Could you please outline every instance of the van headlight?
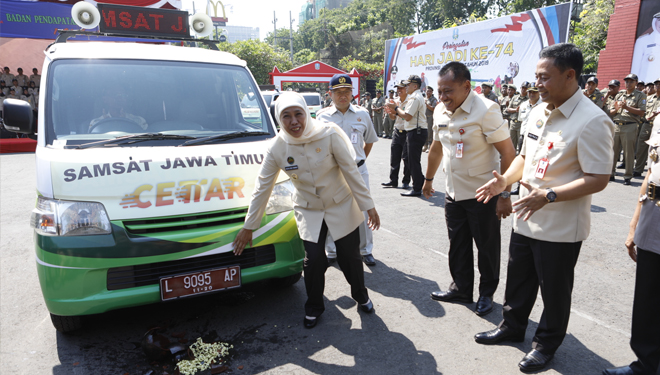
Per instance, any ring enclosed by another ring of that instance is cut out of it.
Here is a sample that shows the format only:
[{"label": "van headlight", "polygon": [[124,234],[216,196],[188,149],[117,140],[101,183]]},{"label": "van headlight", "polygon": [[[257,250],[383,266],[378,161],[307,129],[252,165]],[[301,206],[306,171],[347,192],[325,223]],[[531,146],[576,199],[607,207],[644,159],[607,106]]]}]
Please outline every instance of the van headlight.
[{"label": "van headlight", "polygon": [[112,233],[111,225],[103,205],[95,202],[86,202],[64,201],[46,198],[39,196],[36,207],[31,214],[30,224],[38,234],[50,236],[78,236],[108,234]]},{"label": "van headlight", "polygon": [[291,211],[293,207],[292,195],[295,189],[293,185],[290,180],[284,181],[275,185],[272,192],[266,208],[266,214],[274,214],[287,211]]}]

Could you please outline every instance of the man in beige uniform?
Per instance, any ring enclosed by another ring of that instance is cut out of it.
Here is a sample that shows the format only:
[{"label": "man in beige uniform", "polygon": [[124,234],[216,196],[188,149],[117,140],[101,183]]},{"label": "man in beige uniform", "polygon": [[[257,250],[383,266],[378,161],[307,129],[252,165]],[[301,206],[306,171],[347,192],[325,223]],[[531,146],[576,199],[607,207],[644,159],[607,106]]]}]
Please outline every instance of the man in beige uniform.
[{"label": "man in beige uniform", "polygon": [[574,271],[582,243],[588,236],[590,228],[591,195],[602,190],[607,186],[612,157],[613,122],[581,92],[578,81],[583,65],[582,53],[574,44],[560,43],[543,48],[536,68],[537,84],[543,104],[535,108],[529,116],[522,150],[503,175],[493,172],[495,178],[477,190],[477,199],[487,202],[501,192],[514,181],[521,181],[520,199],[513,204],[515,214],[509,250],[509,259],[502,321],[495,330],[475,334],[475,342],[491,345],[507,341],[522,342],[540,287],[544,308],[532,344],[532,349],[519,364],[520,371],[531,372],[543,369],[553,357],[565,336],[570,316]]},{"label": "man in beige uniform", "polygon": [[660,77],[653,82],[655,87],[651,90],[652,93],[647,97],[646,106],[646,114],[643,119],[644,121],[641,127],[637,141],[637,146],[634,169],[633,173],[633,177],[641,177],[648,157],[648,145],[646,142],[650,138],[653,125],[652,125],[660,109],[660,100],[658,100],[658,94],[656,88],[660,88]]},{"label": "man in beige uniform", "polygon": [[614,100],[614,104],[609,108],[610,114],[614,116],[613,120],[616,126],[614,136],[614,142],[613,147],[614,153],[614,157],[611,174],[610,181],[615,181],[617,159],[623,147],[625,167],[624,180],[624,185],[631,185],[635,155],[634,147],[637,136],[637,129],[641,122],[646,110],[646,95],[636,90],[636,85],[638,80],[636,74],[629,74],[625,79],[626,89],[618,93]]},{"label": "man in beige uniform", "polygon": [[472,303],[474,282],[473,240],[478,250],[478,266],[480,274],[479,297],[475,313],[482,316],[491,312],[493,308],[493,295],[499,283],[501,243],[500,230],[500,219],[509,215],[511,211],[511,203],[508,190],[485,205],[475,200],[474,191],[492,177],[491,170],[498,170],[501,157],[502,170],[506,170],[515,156],[506,123],[500,114],[498,104],[475,93],[471,88],[471,75],[469,69],[461,62],[450,62],[440,69],[438,83],[439,103],[433,114],[434,139],[429,154],[423,193],[428,200],[433,193],[432,181],[441,162],[446,175],[445,216],[450,243],[449,254],[449,267],[453,280],[448,290],[432,292],[431,298],[438,301]]},{"label": "man in beige uniform", "polygon": [[598,83],[598,79],[595,77],[591,77],[587,80],[586,87],[583,91],[584,95],[588,97],[595,105],[602,109],[604,104],[603,97],[602,93],[597,89]]}]

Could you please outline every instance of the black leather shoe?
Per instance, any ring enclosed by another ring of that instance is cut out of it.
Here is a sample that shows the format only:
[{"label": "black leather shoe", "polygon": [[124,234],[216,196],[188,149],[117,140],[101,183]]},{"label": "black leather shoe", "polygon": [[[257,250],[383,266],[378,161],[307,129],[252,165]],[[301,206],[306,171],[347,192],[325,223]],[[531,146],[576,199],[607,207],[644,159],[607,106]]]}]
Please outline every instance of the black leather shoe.
[{"label": "black leather shoe", "polygon": [[478,333],[474,336],[476,342],[481,344],[488,345],[494,345],[498,344],[502,342],[524,342],[524,333],[520,334],[514,332],[508,329],[497,328],[489,331]]},{"label": "black leather shoe", "polygon": [[493,302],[492,297],[484,296],[480,296],[477,302],[475,313],[479,316],[484,316],[490,313],[493,309]]},{"label": "black leather shoe", "polygon": [[409,191],[401,193],[400,194],[401,196],[416,197],[423,195],[421,191],[409,190]]},{"label": "black leather shoe", "polygon": [[359,307],[363,312],[370,314],[376,311],[375,310],[375,309],[371,300],[370,300],[366,303],[368,304],[360,304]]},{"label": "black leather shoe", "polygon": [[638,172],[633,172],[633,177],[642,177],[642,173]]},{"label": "black leather shoe", "polygon": [[609,180],[610,182],[615,181],[615,177],[614,176],[610,176]]},{"label": "black leather shoe", "polygon": [[634,375],[634,373],[630,366],[622,366],[624,367],[620,367],[608,369],[603,370],[602,374],[605,375]]},{"label": "black leather shoe", "polygon": [[304,327],[308,329],[314,328],[316,326],[319,319],[319,317],[317,317],[314,319],[307,319],[307,317],[305,317],[304,320]]},{"label": "black leather shoe", "polygon": [[464,294],[462,294],[457,291],[450,290],[445,292],[441,291],[436,291],[431,293],[431,298],[434,300],[448,302],[474,303],[472,297]]},{"label": "black leather shoe", "polygon": [[408,183],[403,183],[401,187],[403,189],[410,189],[410,184]]},{"label": "black leather shoe", "polygon": [[398,184],[394,182],[391,181],[386,183],[381,183],[381,187],[382,186],[385,188],[397,188]]},{"label": "black leather shoe", "polygon": [[546,367],[549,362],[551,361],[554,356],[553,354],[546,355],[540,352],[535,349],[533,349],[523,358],[519,364],[520,371],[527,373],[537,371],[542,369]]},{"label": "black leather shoe", "polygon": [[374,257],[370,254],[362,257],[364,263],[368,266],[375,266],[376,264]]},{"label": "black leather shoe", "polygon": [[621,162],[623,163],[620,163],[617,167],[617,169],[621,169],[625,168],[625,163]]},{"label": "black leather shoe", "polygon": [[631,185],[631,179],[624,179],[624,185]]}]

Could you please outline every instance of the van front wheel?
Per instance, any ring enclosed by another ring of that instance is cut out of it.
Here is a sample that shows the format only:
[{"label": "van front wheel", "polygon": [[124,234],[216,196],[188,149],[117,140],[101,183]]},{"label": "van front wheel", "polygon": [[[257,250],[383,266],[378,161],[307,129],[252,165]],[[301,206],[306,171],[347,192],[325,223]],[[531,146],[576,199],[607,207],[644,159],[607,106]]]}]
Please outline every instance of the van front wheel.
[{"label": "van front wheel", "polygon": [[278,288],[285,288],[293,285],[299,281],[302,275],[302,273],[298,273],[293,275],[282,278],[275,279],[273,280],[273,284]]},{"label": "van front wheel", "polygon": [[51,314],[50,315],[52,323],[56,330],[60,332],[65,333],[71,332],[82,328],[82,320],[80,316],[62,316]]}]

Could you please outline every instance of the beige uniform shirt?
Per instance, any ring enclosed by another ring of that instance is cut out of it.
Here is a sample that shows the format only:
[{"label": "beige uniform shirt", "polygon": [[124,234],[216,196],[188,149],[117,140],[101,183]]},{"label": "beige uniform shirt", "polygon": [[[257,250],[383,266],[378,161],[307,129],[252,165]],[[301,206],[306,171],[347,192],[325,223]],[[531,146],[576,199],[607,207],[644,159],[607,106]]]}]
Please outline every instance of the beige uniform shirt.
[{"label": "beige uniform shirt", "polygon": [[[534,187],[542,189],[552,188],[566,184],[584,176],[585,173],[596,174],[610,174],[613,160],[613,139],[614,125],[607,115],[597,107],[579,90],[558,108],[547,110],[547,103],[543,103],[532,110],[528,119],[524,141],[520,154],[525,157],[522,179]],[[540,210],[535,212],[527,222],[514,216],[514,232],[534,239],[552,242],[577,242],[585,240],[589,236],[590,224],[591,194],[579,199],[563,202],[548,203]],[[538,161],[545,158],[550,162],[542,178],[537,176]],[[521,185],[520,190],[520,198],[529,195],[529,191]]]},{"label": "beige uniform shirt", "polygon": [[[631,94],[627,94],[627,91],[624,90],[619,92],[615,98],[615,101],[625,101],[628,106],[646,111],[646,96],[647,95],[635,89]],[[621,108],[615,115],[613,119],[614,123],[629,123],[633,122],[638,124],[642,124],[642,117],[631,113],[628,111]],[[614,102],[612,102],[612,107],[609,109],[614,109]]]},{"label": "beige uniform shirt", "polygon": [[[529,98],[526,96],[522,96],[518,94],[511,99],[507,108],[510,109],[514,109],[522,106]],[[512,122],[522,122],[519,118],[519,112],[515,112],[513,113],[509,113],[509,117]]]},{"label": "beige uniform shirt", "polygon": [[[655,93],[647,97],[646,108],[645,120],[648,121],[649,118],[653,116],[654,113],[658,111],[658,109],[660,106],[660,100],[658,100],[658,95],[659,94]],[[655,118],[652,120],[651,121],[655,121]]]},{"label": "beige uniform shirt", "polygon": [[[441,142],[443,149],[442,169],[446,174],[446,194],[456,201],[475,199],[476,189],[483,185],[492,178],[492,170],[499,170],[500,154],[492,144],[511,138],[506,121],[502,117],[498,104],[471,91],[461,106],[453,113],[448,111],[443,103],[439,102],[434,112],[433,119],[433,136],[435,141]],[[463,158],[456,158],[456,148],[458,142],[463,142]]]},{"label": "beige uniform shirt", "polygon": [[28,86],[29,81],[29,77],[24,74],[22,75],[17,75],[13,78],[16,79],[18,81],[18,85],[21,86]]},{"label": "beige uniform shirt", "polygon": [[335,107],[329,107],[317,112],[317,120],[327,123],[333,123],[337,125],[344,131],[351,141],[355,150],[356,158],[356,163],[366,159],[366,154],[364,150],[365,143],[374,143],[378,141],[378,136],[376,135],[372,121],[367,111],[362,107],[349,105],[349,109],[344,114]]},{"label": "beige uniform shirt", "polygon": [[[254,230],[259,228],[274,185],[281,170],[288,175],[295,188],[293,196],[294,212],[300,238],[314,243],[318,241],[322,224],[324,220],[333,239],[341,239],[356,229],[364,220],[363,212],[375,207],[373,201],[355,162],[351,157],[348,146],[336,132],[321,139],[304,144],[288,144],[280,137],[276,137],[268,150],[261,167],[244,226],[245,228]],[[317,126],[331,126],[323,123]]]},{"label": "beige uniform shirt", "polygon": [[39,74],[35,75],[34,74],[29,76],[29,80],[35,82],[36,87],[40,87],[41,74],[40,76]]},{"label": "beige uniform shirt", "polygon": [[[393,127],[397,130],[404,130],[404,129],[406,122],[403,118],[397,115]],[[402,103],[399,98],[395,99],[395,103],[400,107],[404,108],[407,104],[410,97],[411,96],[407,96],[405,100]]]},{"label": "beige uniform shirt", "polygon": [[590,95],[588,95],[588,90],[584,88],[583,92],[592,102],[600,108],[602,109],[604,105],[604,99],[603,95],[599,90],[595,89],[593,93]]},{"label": "beige uniform shirt", "polygon": [[408,95],[406,101],[404,105],[403,111],[407,114],[411,115],[412,119],[409,121],[405,121],[404,130],[408,131],[416,129],[418,127],[426,130],[428,126],[425,111],[426,108],[425,103],[425,99],[421,94],[420,90],[417,90],[413,93]]}]

